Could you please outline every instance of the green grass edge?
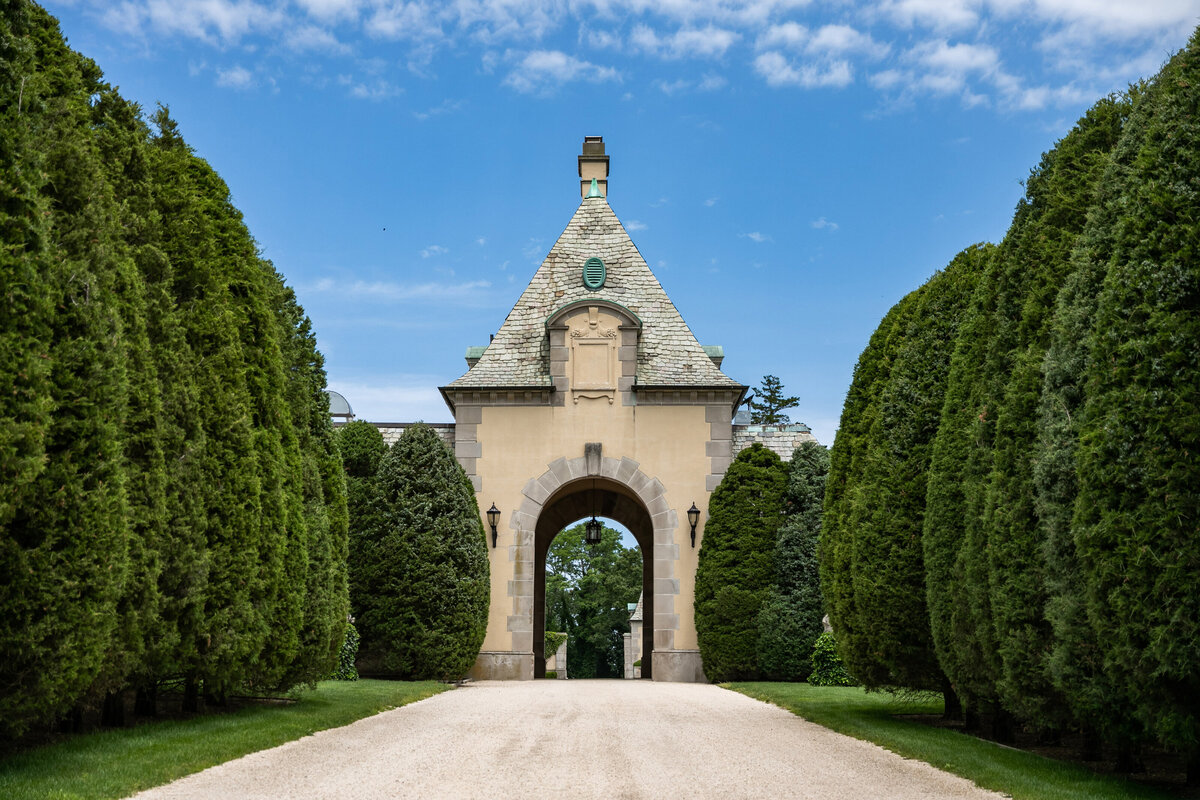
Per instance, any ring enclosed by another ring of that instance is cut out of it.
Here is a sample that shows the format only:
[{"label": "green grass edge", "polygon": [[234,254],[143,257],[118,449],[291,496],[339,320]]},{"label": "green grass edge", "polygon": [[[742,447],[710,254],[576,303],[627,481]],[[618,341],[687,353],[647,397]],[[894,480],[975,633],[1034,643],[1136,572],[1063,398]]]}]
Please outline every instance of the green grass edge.
[{"label": "green grass edge", "polygon": [[151,722],[134,727],[92,732],[9,756],[0,761],[0,796],[12,800],[62,800],[122,798],[248,754],[273,747],[325,730],[340,727],[381,712],[426,699],[452,687],[435,682],[405,682],[362,680],[353,682],[322,681],[316,689],[302,692],[297,702],[284,706],[253,706],[234,712],[198,716],[188,719]]},{"label": "green grass edge", "polygon": [[818,687],[794,683],[726,683],[722,687],[780,707],[810,721],[837,732],[878,745],[905,758],[918,760],[966,779],[981,787],[1011,796],[1015,800],[1173,800],[1174,795],[1118,777],[1098,774],[1078,765],[1058,761],[949,730],[895,717],[899,714],[942,713],[942,699],[931,695],[907,697],[878,692],[868,693],[857,687]]}]

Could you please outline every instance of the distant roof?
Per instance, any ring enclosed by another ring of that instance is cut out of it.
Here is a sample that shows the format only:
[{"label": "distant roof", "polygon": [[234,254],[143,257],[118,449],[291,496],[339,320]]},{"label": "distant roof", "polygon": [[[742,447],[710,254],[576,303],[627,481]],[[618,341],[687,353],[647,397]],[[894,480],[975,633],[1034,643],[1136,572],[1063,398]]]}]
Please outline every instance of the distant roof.
[{"label": "distant roof", "polygon": [[[555,311],[571,303],[593,299],[608,301],[630,309],[643,323],[637,355],[636,382],[643,385],[743,388],[723,373],[693,335],[604,197],[587,197],[582,202],[489,345],[469,371],[450,384],[448,388],[550,386],[548,342],[545,322]],[[602,259],[608,273],[602,290],[590,291],[582,280],[582,265],[593,256]]]},{"label": "distant roof", "polygon": [[352,409],[345,397],[336,391],[326,390],[329,401],[329,413],[333,416],[343,416],[348,417],[353,415]]},{"label": "distant roof", "polygon": [[629,618],[629,621],[643,621],[643,612],[642,601],[643,597],[640,593],[638,601]]}]

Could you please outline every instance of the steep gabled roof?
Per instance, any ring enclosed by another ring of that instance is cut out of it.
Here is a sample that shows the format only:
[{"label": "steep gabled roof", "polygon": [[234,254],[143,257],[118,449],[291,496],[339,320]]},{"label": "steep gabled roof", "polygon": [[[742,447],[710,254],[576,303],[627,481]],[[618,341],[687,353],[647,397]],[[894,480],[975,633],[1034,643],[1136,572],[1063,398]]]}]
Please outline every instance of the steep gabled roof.
[{"label": "steep gabled roof", "polygon": [[[551,386],[546,320],[562,306],[589,299],[602,299],[624,306],[638,316],[643,324],[637,354],[636,383],[645,386],[713,387],[744,388],[719,370],[691,332],[603,196],[585,198],[478,362],[446,389],[473,388]],[[593,256],[602,259],[608,272],[604,287],[596,292],[583,286],[581,272],[585,261]]]}]

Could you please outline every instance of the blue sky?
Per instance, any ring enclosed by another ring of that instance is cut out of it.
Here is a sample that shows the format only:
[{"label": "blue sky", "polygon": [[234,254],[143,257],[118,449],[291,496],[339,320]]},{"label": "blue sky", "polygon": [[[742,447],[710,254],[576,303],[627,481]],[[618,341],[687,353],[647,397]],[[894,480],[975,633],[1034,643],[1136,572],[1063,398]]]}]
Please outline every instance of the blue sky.
[{"label": "blue sky", "polygon": [[1029,170],[1095,99],[1156,71],[1200,23],[1200,0],[841,0],[698,0],[462,0],[444,3],[351,0],[56,0],[46,3],[74,47],[96,60],[124,95],[151,110],[157,101],[169,105],[187,140],[223,175],[261,248],[295,287],[316,328],[332,387],[346,394],[359,416],[373,421],[451,420],[436,389],[464,372],[463,352],[496,330],[579,203],[575,158],[585,135],[603,135],[611,158],[610,203],[701,342],[725,346],[724,372],[750,386],[774,373],[801,402],[791,413],[830,445],[856,358],[885,311],[970,243],[1001,239]]}]

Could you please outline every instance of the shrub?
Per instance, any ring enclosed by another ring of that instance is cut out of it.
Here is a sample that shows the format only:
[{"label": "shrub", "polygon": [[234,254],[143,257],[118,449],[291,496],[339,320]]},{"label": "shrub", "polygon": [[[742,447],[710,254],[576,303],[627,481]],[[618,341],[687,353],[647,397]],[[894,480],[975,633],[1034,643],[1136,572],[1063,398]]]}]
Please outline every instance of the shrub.
[{"label": "shrub", "polygon": [[547,658],[556,653],[563,642],[568,639],[568,634],[560,632],[555,632],[547,631],[544,635],[544,646],[543,655]]},{"label": "shrub", "polygon": [[330,679],[342,681],[354,681],[359,679],[356,663],[360,638],[351,616],[347,622],[343,641],[338,656],[338,664],[336,670],[332,675]]},{"label": "shrub", "polygon": [[557,671],[553,670],[548,670],[545,674],[545,679],[557,679]]},{"label": "shrub", "polygon": [[822,502],[829,463],[828,450],[815,442],[805,442],[793,452],[785,497],[786,519],[778,531],[774,554],[775,576],[770,592],[759,613],[759,666],[765,677],[779,680],[800,681],[806,678],[810,670],[809,658],[816,639],[823,630],[824,609],[820,591],[816,550],[821,528]]},{"label": "shrub", "polygon": [[710,499],[708,517],[698,559],[695,590],[695,623],[706,677],[713,682],[756,678],[758,674],[758,616],[774,576],[774,550],[776,534],[782,519],[783,497],[787,482],[787,471],[779,456],[757,443],[739,453]]},{"label": "shrub", "polygon": [[481,516],[470,481],[440,437],[429,426],[418,424],[408,428],[379,463],[377,507],[357,544],[356,616],[362,641],[361,671],[412,679],[458,680],[474,663],[486,630],[489,590],[489,565]]},{"label": "shrub", "polygon": [[823,632],[817,639],[811,657],[812,671],[808,678],[809,684],[817,686],[850,686],[855,685],[855,681],[845,670],[841,659],[837,651],[837,645],[833,634],[829,632]]}]

